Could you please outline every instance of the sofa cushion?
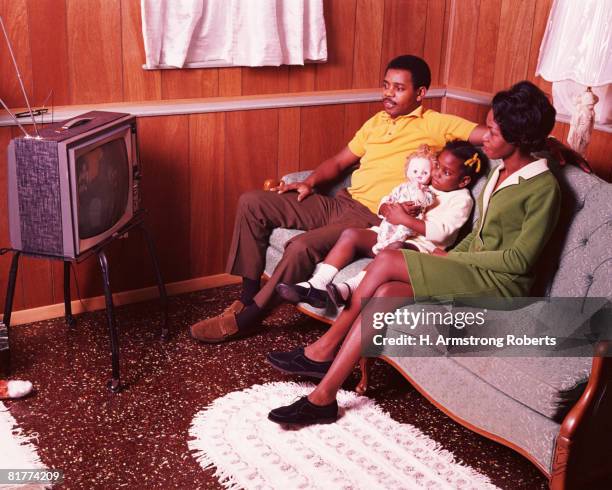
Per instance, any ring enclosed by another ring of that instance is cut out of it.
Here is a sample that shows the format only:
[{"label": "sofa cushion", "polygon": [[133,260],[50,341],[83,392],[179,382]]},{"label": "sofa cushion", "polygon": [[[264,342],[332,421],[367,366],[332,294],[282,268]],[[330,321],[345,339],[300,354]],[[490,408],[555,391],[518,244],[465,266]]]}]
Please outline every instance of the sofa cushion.
[{"label": "sofa cushion", "polygon": [[454,361],[467,369],[498,390],[504,393],[530,408],[551,419],[556,419],[559,407],[564,400],[564,394],[588,378],[592,363],[592,358],[573,357],[454,357]]},{"label": "sofa cushion", "polygon": [[272,232],[269,241],[270,246],[282,253],[283,253],[287,242],[292,238],[305,232],[302,230],[291,229],[281,228],[275,228]]},{"label": "sofa cushion", "polygon": [[551,471],[555,442],[559,429],[559,424],[535,411],[487,383],[481,378],[459,364],[452,358],[428,357],[390,358],[393,365],[402,373],[439,408],[445,409],[464,423],[468,421],[471,425],[484,430],[509,442],[523,449],[535,459],[546,470]]}]

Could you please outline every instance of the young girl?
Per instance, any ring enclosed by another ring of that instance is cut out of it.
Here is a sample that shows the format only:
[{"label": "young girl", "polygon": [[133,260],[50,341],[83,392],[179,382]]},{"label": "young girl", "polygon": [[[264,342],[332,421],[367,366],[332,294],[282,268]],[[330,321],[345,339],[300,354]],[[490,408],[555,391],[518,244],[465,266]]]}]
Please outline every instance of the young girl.
[{"label": "young girl", "polygon": [[[467,220],[473,207],[473,202],[467,187],[484,165],[486,157],[467,141],[456,140],[446,144],[437,159],[428,148],[422,148],[407,158],[408,168],[413,160],[429,160],[433,165],[430,188],[434,201],[422,217],[413,216],[421,212],[421,206],[408,203],[397,203],[393,198],[395,190],[381,201],[378,213],[393,226],[402,225],[412,231],[412,235],[406,241],[394,241],[386,245],[385,249],[397,249],[404,248],[430,254],[437,248],[445,249],[453,244],[460,229]],[[344,283],[336,285],[331,282],[338,271],[358,257],[374,257],[380,250],[377,246],[380,239],[377,226],[370,229],[350,228],[344,231],[323,262],[318,264],[312,276],[308,281],[292,285],[281,283],[275,288],[282,298],[292,303],[305,302],[315,307],[326,307],[329,298],[339,308],[350,300],[351,295],[366,274],[365,270]]]},{"label": "young girl", "polygon": [[555,110],[544,93],[531,82],[523,81],[495,95],[487,120],[487,132],[484,137],[484,150],[488,157],[504,161],[491,173],[479,200],[480,218],[473,231],[449,253],[437,251],[433,254],[421,254],[408,250],[388,250],[378,255],[368,269],[367,275],[355,293],[350,304],[326,333],[313,344],[284,353],[271,353],[268,358],[273,365],[287,373],[317,372],[322,379],[313,392],[290,405],[272,410],[268,418],[274,422],[304,424],[335,421],[338,415],[337,392],[352,370],[361,353],[362,334],[368,342],[374,332],[361,322],[362,301],[372,297],[411,298],[422,301],[466,295],[473,297],[519,297],[528,295],[534,280],[534,267],[556,224],[560,208],[560,189],[555,177],[548,169],[546,160],[533,157],[533,152],[543,149],[555,122]]}]

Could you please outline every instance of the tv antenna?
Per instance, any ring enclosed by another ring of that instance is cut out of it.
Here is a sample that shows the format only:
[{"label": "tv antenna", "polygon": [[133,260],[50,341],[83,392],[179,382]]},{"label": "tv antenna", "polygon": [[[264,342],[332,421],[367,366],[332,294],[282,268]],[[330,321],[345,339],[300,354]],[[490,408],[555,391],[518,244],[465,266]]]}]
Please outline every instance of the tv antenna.
[{"label": "tv antenna", "polygon": [[[11,43],[9,38],[3,21],[2,16],[0,16],[0,25],[2,28],[3,33],[6,40],[8,49],[20,84],[21,89],[25,99],[27,107],[31,117],[37,137],[40,138],[40,135],[38,129],[23,82],[14,54]],[[15,120],[21,129],[26,135],[26,137],[31,137],[19,123],[16,118],[8,109],[2,100],[2,104],[9,113]]]}]

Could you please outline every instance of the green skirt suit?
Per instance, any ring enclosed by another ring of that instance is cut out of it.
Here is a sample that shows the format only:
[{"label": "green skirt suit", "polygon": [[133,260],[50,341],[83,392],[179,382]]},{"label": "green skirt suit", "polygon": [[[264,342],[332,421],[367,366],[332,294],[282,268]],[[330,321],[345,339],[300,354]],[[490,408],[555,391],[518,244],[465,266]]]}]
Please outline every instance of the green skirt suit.
[{"label": "green skirt suit", "polygon": [[556,179],[547,167],[546,160],[542,159],[530,163],[511,175],[493,192],[503,163],[492,171],[485,186],[478,199],[479,219],[472,232],[444,257],[425,254],[409,250],[403,251],[416,301],[439,300],[450,300],[454,298],[499,297],[515,297],[528,296],[534,279],[533,271],[536,261],[551,235],[557,222],[560,208],[560,190]]}]

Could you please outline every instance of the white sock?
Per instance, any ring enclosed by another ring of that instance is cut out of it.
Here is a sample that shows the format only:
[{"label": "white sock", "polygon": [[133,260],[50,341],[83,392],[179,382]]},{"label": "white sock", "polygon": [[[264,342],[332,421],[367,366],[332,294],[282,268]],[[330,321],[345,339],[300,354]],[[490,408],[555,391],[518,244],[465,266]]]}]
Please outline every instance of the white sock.
[{"label": "white sock", "polygon": [[24,396],[31,392],[32,388],[32,383],[28,381],[11,380],[7,382],[7,390],[9,398],[19,398]]},{"label": "white sock", "polygon": [[337,287],[342,296],[344,300],[348,299],[350,293],[355,291],[363,279],[367,271],[361,271],[356,275],[341,284],[337,284]]},{"label": "white sock", "polygon": [[338,269],[331,265],[322,262],[318,263],[312,276],[307,282],[302,282],[298,283],[299,286],[308,287],[308,281],[314,288],[324,290],[326,285],[330,283],[338,272]]}]

